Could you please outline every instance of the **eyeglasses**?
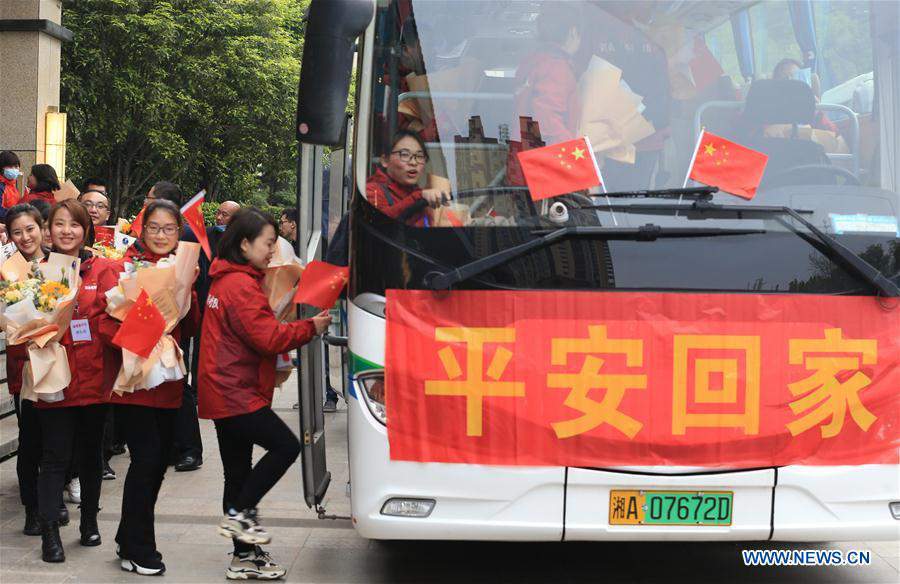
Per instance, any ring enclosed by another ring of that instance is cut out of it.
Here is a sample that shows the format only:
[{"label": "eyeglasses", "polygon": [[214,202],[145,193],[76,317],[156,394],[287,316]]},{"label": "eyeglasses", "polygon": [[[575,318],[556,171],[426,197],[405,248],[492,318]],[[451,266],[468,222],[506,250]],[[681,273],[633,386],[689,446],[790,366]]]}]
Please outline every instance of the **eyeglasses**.
[{"label": "eyeglasses", "polygon": [[396,151],[392,151],[391,154],[397,154],[401,161],[406,162],[413,162],[416,164],[424,164],[428,159],[427,154],[423,152],[412,153],[412,152],[406,149],[401,149]]},{"label": "eyeglasses", "polygon": [[96,203],[89,201],[83,201],[82,204],[88,209],[96,209],[100,211],[104,211],[109,209],[109,206],[101,202]]},{"label": "eyeglasses", "polygon": [[177,225],[171,225],[162,226],[152,223],[151,223],[144,226],[144,230],[151,235],[156,235],[161,232],[168,236],[175,235],[179,229]]}]

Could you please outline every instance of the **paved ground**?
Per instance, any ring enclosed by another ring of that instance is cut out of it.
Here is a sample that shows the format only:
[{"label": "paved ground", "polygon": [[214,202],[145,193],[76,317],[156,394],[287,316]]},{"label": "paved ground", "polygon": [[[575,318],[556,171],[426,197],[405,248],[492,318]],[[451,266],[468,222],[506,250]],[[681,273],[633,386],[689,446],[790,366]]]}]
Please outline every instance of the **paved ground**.
[{"label": "paved ground", "polygon": [[[414,542],[370,542],[357,536],[347,520],[321,521],[302,502],[298,465],[293,468],[261,504],[264,522],[275,538],[269,549],[277,561],[290,568],[286,581],[310,583],[531,582],[687,583],[712,582],[900,583],[900,542],[863,542],[813,546],[774,544],[517,544]],[[128,461],[127,455],[112,459],[120,478],[103,484],[100,528],[105,542],[98,549],[78,546],[78,512],[71,504],[72,523],[62,531],[68,562],[56,565],[40,561],[40,538],[22,536],[23,512],[18,499],[14,459],[0,464],[0,583],[68,583],[141,582],[147,578],[122,572],[115,559],[113,538],[119,517],[123,480]],[[163,583],[223,583],[230,543],[216,533],[215,525],[220,517],[222,473],[212,424],[202,424],[206,463],[199,472],[168,474],[160,496],[156,525],[159,548],[168,567]],[[750,548],[783,549],[788,547],[807,548],[871,549],[874,563],[868,567],[744,568],[739,551]],[[334,477],[326,505],[330,513],[349,515],[349,503],[343,487],[348,477],[346,446],[346,412],[328,414],[329,464]],[[275,409],[296,429],[297,413],[290,408],[294,396],[285,391],[276,398]]]}]

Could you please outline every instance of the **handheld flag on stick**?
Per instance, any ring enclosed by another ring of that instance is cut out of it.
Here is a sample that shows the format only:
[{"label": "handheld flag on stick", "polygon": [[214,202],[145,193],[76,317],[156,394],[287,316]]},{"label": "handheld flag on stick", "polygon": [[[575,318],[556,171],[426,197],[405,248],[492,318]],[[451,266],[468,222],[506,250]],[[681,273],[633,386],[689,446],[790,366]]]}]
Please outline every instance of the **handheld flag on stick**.
[{"label": "handheld flag on stick", "polygon": [[317,261],[312,261],[307,265],[302,274],[294,300],[294,304],[307,304],[325,310],[329,309],[333,306],[349,279],[349,268],[337,266],[328,263]]},{"label": "handheld flag on stick", "polygon": [[181,212],[185,220],[192,229],[203,250],[209,259],[212,260],[212,255],[207,235],[201,206],[205,201],[205,190],[201,190],[189,201],[181,208]]},{"label": "handheld flag on stick", "polygon": [[165,319],[160,311],[149,297],[146,291],[142,289],[134,305],[130,308],[116,334],[112,339],[112,343],[144,358],[148,358],[156,344],[164,334],[166,325]]},{"label": "handheld flag on stick", "polygon": [[703,130],[694,153],[687,178],[708,185],[717,187],[721,190],[748,200],[753,198],[760,183],[768,160],[768,156]]},{"label": "handheld flag on stick", "polygon": [[526,151],[518,152],[518,158],[533,201],[537,201],[568,193],[602,185],[602,177],[588,138],[584,137]]}]

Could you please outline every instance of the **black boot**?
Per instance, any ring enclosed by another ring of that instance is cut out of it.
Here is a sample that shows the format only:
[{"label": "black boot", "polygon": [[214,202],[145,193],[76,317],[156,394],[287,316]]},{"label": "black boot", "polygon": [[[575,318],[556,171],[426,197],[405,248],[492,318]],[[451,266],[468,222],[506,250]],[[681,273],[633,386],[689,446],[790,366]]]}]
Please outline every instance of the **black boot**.
[{"label": "black boot", "polygon": [[61,502],[59,509],[58,522],[60,526],[64,526],[68,525],[70,521],[69,512],[64,502]]},{"label": "black boot", "polygon": [[65,557],[63,548],[60,537],[58,520],[50,522],[43,522],[42,527],[42,558],[44,562],[55,563],[60,563],[65,561]]},{"label": "black boot", "polygon": [[90,512],[82,509],[80,525],[80,534],[81,532],[80,542],[82,546],[97,546],[101,544],[101,538],[97,521],[97,511]]},{"label": "black boot", "polygon": [[39,517],[36,508],[30,507],[26,507],[26,513],[25,524],[23,530],[23,534],[30,536],[38,536],[42,533]]}]

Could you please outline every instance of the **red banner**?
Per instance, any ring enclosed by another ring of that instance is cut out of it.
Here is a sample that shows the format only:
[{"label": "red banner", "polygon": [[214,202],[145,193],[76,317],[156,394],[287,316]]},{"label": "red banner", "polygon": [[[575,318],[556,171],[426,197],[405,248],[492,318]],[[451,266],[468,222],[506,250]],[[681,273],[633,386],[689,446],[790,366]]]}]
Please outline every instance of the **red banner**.
[{"label": "red banner", "polygon": [[391,459],[409,461],[551,466],[690,465],[747,468],[793,464],[826,465],[900,462],[900,307],[887,307],[874,298],[790,295],[530,291],[526,292],[468,291],[445,293],[391,290],[387,292],[386,400]]}]

